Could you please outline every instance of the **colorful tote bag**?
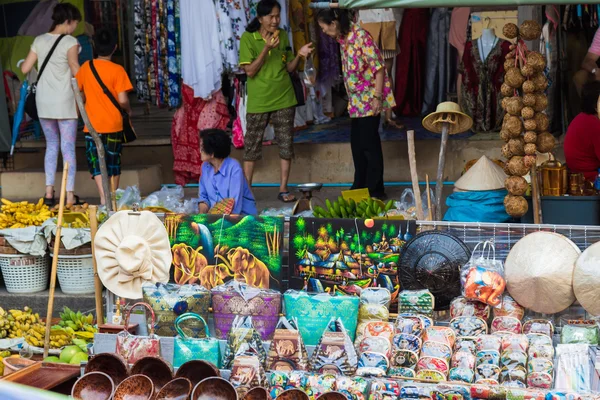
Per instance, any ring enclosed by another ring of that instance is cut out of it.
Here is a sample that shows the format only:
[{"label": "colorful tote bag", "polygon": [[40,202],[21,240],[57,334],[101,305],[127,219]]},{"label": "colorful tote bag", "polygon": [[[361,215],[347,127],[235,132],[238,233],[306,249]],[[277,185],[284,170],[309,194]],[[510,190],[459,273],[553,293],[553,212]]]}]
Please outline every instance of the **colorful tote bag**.
[{"label": "colorful tote bag", "polygon": [[[187,313],[178,317],[175,322],[175,328],[179,336],[175,337],[174,348],[174,367],[178,368],[186,362],[192,360],[200,360],[209,361],[219,368],[221,364],[221,358],[219,341],[214,338],[210,338],[210,335],[207,322],[200,315],[192,313]],[[199,321],[204,325],[205,338],[194,338],[187,336],[181,327],[179,323],[191,319]]]}]

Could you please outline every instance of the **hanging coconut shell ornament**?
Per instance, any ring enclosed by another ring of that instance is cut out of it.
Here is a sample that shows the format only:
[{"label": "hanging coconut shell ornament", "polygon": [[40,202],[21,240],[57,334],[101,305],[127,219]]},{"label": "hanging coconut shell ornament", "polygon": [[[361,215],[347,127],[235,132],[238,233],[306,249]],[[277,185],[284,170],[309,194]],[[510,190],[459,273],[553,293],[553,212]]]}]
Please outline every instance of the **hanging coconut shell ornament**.
[{"label": "hanging coconut shell ornament", "polygon": [[505,188],[507,189],[508,193],[514,196],[522,196],[526,193],[528,188],[528,184],[524,177],[516,176],[510,176],[505,179]]},{"label": "hanging coconut shell ornament", "polygon": [[530,119],[534,118],[535,112],[533,108],[531,107],[522,107],[521,111],[521,115],[523,119]]},{"label": "hanging coconut shell ornament", "polygon": [[536,90],[536,85],[531,81],[525,81],[522,86],[522,89],[525,94],[529,93],[533,94]]},{"label": "hanging coconut shell ornament", "polygon": [[533,119],[527,119],[529,120],[525,120],[524,123],[525,131],[535,131],[537,126],[536,121]]},{"label": "hanging coconut shell ornament", "polygon": [[539,112],[535,114],[534,119],[536,124],[536,128],[534,129],[525,129],[528,130],[535,130],[539,132],[543,132],[548,130],[549,128],[549,119],[548,117],[545,113]]},{"label": "hanging coconut shell ornament", "polygon": [[525,81],[525,77],[523,77],[519,68],[513,67],[509,69],[508,69],[505,76],[505,81],[507,84],[513,88],[517,89],[521,88],[521,87]]},{"label": "hanging coconut shell ornament", "polygon": [[506,58],[504,64],[504,69],[505,71],[511,68],[515,67],[515,61],[514,59],[510,59]]},{"label": "hanging coconut shell ornament", "polygon": [[545,132],[538,135],[536,143],[537,149],[540,153],[546,153],[551,152],[554,148],[556,144],[556,140],[553,135],[547,132]]},{"label": "hanging coconut shell ornament", "polygon": [[534,110],[537,112],[541,112],[545,111],[548,106],[548,99],[546,95],[542,93],[536,93],[538,94],[534,94],[535,100]]},{"label": "hanging coconut shell ornament", "polygon": [[506,175],[510,175],[509,164],[509,163],[510,162],[506,161],[503,166],[503,171],[504,171]]},{"label": "hanging coconut shell ornament", "polygon": [[520,70],[521,70],[521,74],[525,77],[529,77],[533,76],[536,72],[536,70],[533,66],[529,64],[525,64]]},{"label": "hanging coconut shell ornament", "polygon": [[503,145],[501,149],[501,153],[504,158],[509,159],[513,156],[513,154],[510,150],[509,144],[507,143]]},{"label": "hanging coconut shell ornament", "polygon": [[[518,138],[510,139],[508,143],[508,147],[510,151],[511,154],[515,156],[521,156],[525,155],[524,146],[525,144],[523,138],[519,137]],[[511,157],[507,157],[505,158],[509,158]]]},{"label": "hanging coconut shell ornament", "polygon": [[523,95],[523,102],[524,106],[533,107],[536,105],[536,94],[532,93],[527,93]]},{"label": "hanging coconut shell ornament", "polygon": [[514,156],[508,161],[508,165],[509,175],[516,176],[523,176],[527,175],[529,171],[527,167],[525,166],[524,161],[522,156]]},{"label": "hanging coconut shell ornament", "polygon": [[528,210],[528,205],[527,201],[524,197],[520,196],[514,196],[509,194],[505,197],[504,204],[507,214],[515,218],[519,218],[526,214]]},{"label": "hanging coconut shell ornament", "polygon": [[519,30],[516,24],[512,23],[508,23],[504,25],[503,30],[503,35],[508,39],[516,39],[519,33]]},{"label": "hanging coconut shell ornament", "polygon": [[535,143],[528,143],[524,145],[524,151],[526,155],[536,155],[537,147]]},{"label": "hanging coconut shell ornament", "polygon": [[523,158],[523,162],[525,166],[525,168],[529,171],[534,164],[535,166],[536,160],[536,155],[525,155]]},{"label": "hanging coconut shell ornament", "polygon": [[510,86],[506,83],[502,83],[500,91],[501,91],[502,96],[506,97],[513,96],[514,94],[515,89]]},{"label": "hanging coconut shell ornament", "polygon": [[510,141],[510,134],[507,130],[503,129],[500,132],[500,137],[504,142],[508,142],[509,139]]},{"label": "hanging coconut shell ornament", "polygon": [[523,103],[521,98],[517,96],[513,97],[505,98],[502,100],[504,108],[509,115],[520,116],[521,112],[523,108]]},{"label": "hanging coconut shell ornament", "polygon": [[524,141],[526,144],[531,143],[535,144],[537,140],[537,133],[533,131],[526,131],[524,135]]},{"label": "hanging coconut shell ornament", "polygon": [[528,41],[539,39],[542,32],[541,27],[539,23],[533,20],[525,20],[521,25],[519,29],[519,33],[521,38]]},{"label": "hanging coconut shell ornament", "polygon": [[546,59],[540,52],[530,51],[526,57],[526,65],[532,68],[533,73],[539,73],[543,72],[546,66]]},{"label": "hanging coconut shell ornament", "polygon": [[512,134],[520,134],[523,130],[523,126],[519,117],[513,116],[511,114],[506,122],[506,127],[508,131]]}]

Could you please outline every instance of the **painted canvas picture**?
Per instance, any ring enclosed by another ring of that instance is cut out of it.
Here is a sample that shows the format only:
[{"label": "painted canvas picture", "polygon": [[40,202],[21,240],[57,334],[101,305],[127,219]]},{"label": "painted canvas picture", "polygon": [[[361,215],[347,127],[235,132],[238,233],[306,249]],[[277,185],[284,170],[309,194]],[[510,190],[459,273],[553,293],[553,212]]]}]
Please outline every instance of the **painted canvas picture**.
[{"label": "painted canvas picture", "polygon": [[279,289],[281,280],[283,218],[276,217],[231,216],[211,215],[186,215],[170,214],[165,217],[165,225],[170,238],[173,256],[172,281],[179,284],[200,284],[209,289],[233,279],[244,282],[256,287]]},{"label": "painted canvas picture", "polygon": [[405,243],[416,234],[416,225],[414,221],[367,219],[363,220],[339,219],[292,218],[290,225],[290,257],[292,274],[297,278],[301,278],[304,286],[311,291],[335,291],[347,294],[360,294],[362,289],[371,286],[380,286],[389,289],[394,299],[400,290],[397,275],[397,269],[400,252]]}]

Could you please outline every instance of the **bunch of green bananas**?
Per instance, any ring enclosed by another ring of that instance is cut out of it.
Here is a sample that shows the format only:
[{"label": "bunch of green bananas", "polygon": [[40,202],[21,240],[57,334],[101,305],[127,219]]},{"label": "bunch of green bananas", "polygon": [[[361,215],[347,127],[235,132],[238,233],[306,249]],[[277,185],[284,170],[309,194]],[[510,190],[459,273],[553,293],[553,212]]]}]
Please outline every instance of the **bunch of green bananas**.
[{"label": "bunch of green bananas", "polygon": [[97,330],[93,325],[94,318],[92,314],[84,315],[79,311],[75,312],[64,306],[63,312],[60,315],[61,320],[57,326],[63,328],[77,338],[88,340],[92,340]]},{"label": "bunch of green bananas", "polygon": [[326,201],[326,205],[327,209],[316,205],[313,209],[314,217],[323,218],[371,218],[379,216],[386,213],[394,208],[393,200],[389,200],[385,205],[381,200],[369,198],[356,203],[353,199],[346,200],[341,196],[332,203],[328,198]]}]

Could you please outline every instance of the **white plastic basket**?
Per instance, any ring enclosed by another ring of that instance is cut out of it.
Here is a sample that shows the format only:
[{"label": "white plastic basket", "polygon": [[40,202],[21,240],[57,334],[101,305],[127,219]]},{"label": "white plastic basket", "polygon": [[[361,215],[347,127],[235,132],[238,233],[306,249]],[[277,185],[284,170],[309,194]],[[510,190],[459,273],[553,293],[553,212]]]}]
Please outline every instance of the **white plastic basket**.
[{"label": "white plastic basket", "polygon": [[49,269],[48,258],[45,256],[34,256],[19,254],[15,255],[9,254],[0,254],[0,266],[8,293],[32,293],[46,290],[48,285]]},{"label": "white plastic basket", "polygon": [[93,261],[91,253],[86,255],[59,255],[57,265],[57,276],[62,292],[66,294],[89,294],[95,292],[93,265]]}]

